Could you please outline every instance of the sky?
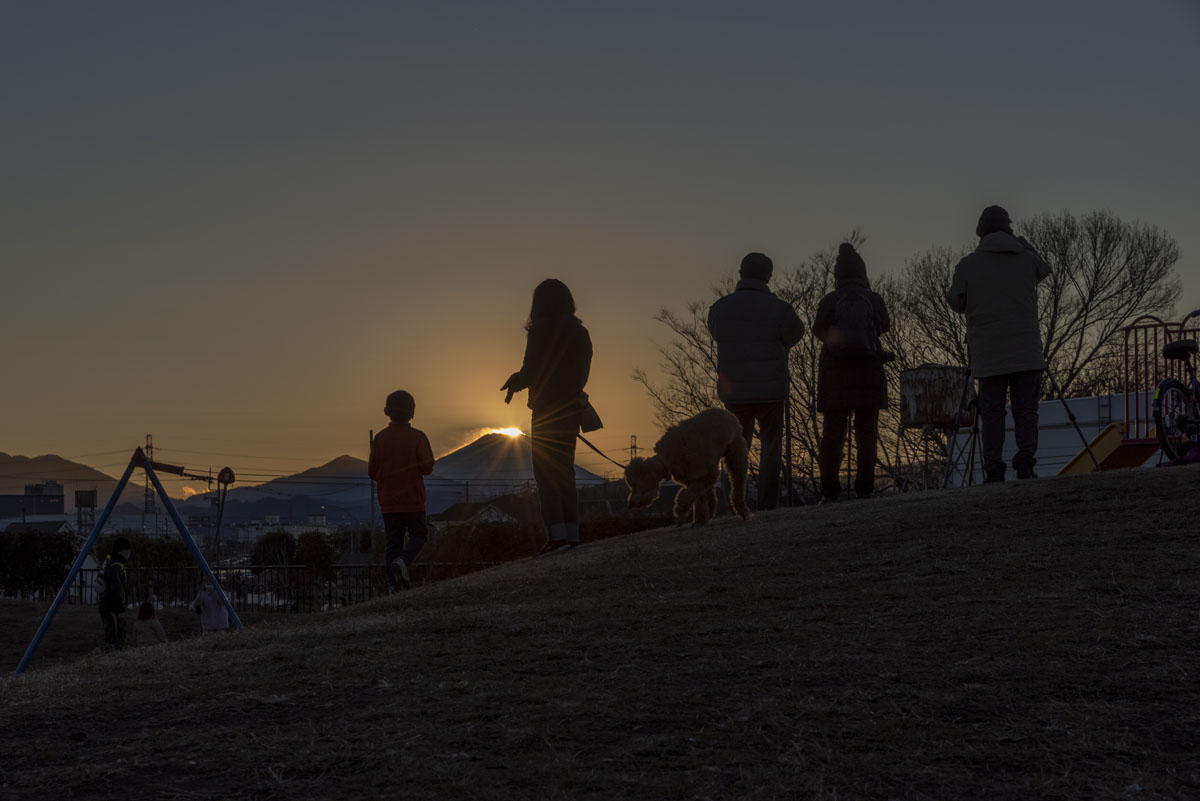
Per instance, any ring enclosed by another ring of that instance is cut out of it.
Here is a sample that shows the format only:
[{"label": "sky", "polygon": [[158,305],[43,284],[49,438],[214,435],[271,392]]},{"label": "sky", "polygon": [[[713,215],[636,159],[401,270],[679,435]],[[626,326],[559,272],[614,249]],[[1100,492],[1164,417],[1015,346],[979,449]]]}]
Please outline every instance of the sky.
[{"label": "sky", "polygon": [[[30,456],[55,453],[119,475],[134,448],[153,434],[157,458],[200,471],[229,465],[246,476],[297,472],[345,453],[366,458],[369,431],[384,427],[383,398],[400,387],[416,396],[416,425],[442,455],[492,427],[529,427],[523,393],[507,407],[498,388],[520,365],[531,292],[547,276],[567,282],[595,347],[589,394],[606,424],[591,440],[620,460],[633,434],[644,449],[658,437],[652,403],[631,375],[639,367],[659,376],[657,347],[671,339],[653,314],[708,298],[749,250],[766,252],[782,271],[860,228],[868,238],[861,251],[872,274],[889,273],[930,247],[969,247],[980,209],[999,202],[1018,220],[1041,212],[1104,210],[1161,227],[1181,245],[1182,313],[1200,306],[1200,1],[1104,0],[737,2],[291,2],[13,2],[0,5],[0,261],[4,370],[0,394],[0,451]],[[615,470],[585,448],[577,461],[598,474]]]}]

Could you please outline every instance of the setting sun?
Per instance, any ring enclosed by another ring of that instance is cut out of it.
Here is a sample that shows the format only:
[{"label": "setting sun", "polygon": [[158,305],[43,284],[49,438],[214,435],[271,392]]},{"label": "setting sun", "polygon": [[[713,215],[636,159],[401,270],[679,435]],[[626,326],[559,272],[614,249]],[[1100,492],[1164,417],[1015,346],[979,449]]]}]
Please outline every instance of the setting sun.
[{"label": "setting sun", "polygon": [[492,429],[487,433],[498,433],[506,436],[515,438],[516,437],[523,436],[523,432],[519,428],[513,427],[509,427],[505,428],[498,428]]}]

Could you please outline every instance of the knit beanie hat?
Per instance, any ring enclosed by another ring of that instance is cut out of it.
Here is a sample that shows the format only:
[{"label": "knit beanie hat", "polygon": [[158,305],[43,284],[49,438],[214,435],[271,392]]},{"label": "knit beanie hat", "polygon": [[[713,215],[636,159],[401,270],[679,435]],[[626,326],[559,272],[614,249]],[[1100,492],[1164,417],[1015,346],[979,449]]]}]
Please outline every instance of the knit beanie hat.
[{"label": "knit beanie hat", "polygon": [[975,234],[981,238],[995,232],[1004,232],[1012,235],[1011,222],[1008,213],[1002,206],[994,205],[984,209],[979,219]]},{"label": "knit beanie hat", "polygon": [[739,273],[741,277],[760,280],[765,282],[769,280],[773,271],[773,263],[771,259],[762,253],[752,252],[745,256],[741,262]]},{"label": "knit beanie hat", "polygon": [[385,407],[384,411],[389,417],[406,419],[411,419],[415,411],[415,400],[411,394],[402,390],[397,390],[388,395],[385,403]]},{"label": "knit beanie hat", "polygon": [[114,542],[112,549],[112,553],[116,554],[124,550],[131,550],[131,543],[126,537],[118,537]]},{"label": "knit beanie hat", "polygon": [[867,275],[865,262],[850,243],[842,243],[839,248],[834,267],[834,278],[838,281],[854,279],[866,285]]}]

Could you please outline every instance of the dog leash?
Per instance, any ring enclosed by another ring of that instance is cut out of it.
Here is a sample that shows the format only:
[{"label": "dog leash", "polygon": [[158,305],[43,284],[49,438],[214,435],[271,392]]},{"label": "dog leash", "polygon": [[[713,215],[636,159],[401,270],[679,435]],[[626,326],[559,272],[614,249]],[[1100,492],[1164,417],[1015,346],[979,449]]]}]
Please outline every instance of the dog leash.
[{"label": "dog leash", "polygon": [[577,433],[577,438],[603,458],[624,470],[626,466],[619,463],[609,457],[583,436],[582,433]]}]

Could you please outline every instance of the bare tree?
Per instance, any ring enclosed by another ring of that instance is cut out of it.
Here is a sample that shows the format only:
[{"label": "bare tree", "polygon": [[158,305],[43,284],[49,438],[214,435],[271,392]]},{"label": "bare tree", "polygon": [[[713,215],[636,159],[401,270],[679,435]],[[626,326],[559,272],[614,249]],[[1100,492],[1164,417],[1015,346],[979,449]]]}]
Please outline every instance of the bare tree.
[{"label": "bare tree", "polygon": [[[669,343],[657,346],[662,359],[659,366],[665,377],[665,384],[656,384],[643,368],[635,368],[633,378],[645,388],[655,408],[655,418],[661,430],[704,409],[719,405],[716,391],[717,359],[716,345],[707,329],[707,312],[710,304],[695,300],[689,304],[685,314],[679,315],[665,307],[660,308],[654,319],[666,326],[673,336]],[[719,287],[714,292],[714,300],[724,294]]]},{"label": "bare tree", "polygon": [[884,346],[895,353],[895,370],[912,369],[925,363],[963,365],[967,364],[966,331],[964,317],[950,309],[945,300],[945,293],[950,284],[955,266],[968,251],[956,251],[938,247],[908,260],[899,275],[890,286],[889,306],[893,320],[892,329],[884,336]]},{"label": "bare tree", "polygon": [[[1120,391],[1122,378],[1118,336],[1122,328],[1143,314],[1169,315],[1180,292],[1180,282],[1173,268],[1179,254],[1175,241],[1156,227],[1124,222],[1105,210],[1076,217],[1067,212],[1038,215],[1017,226],[1050,265],[1051,275],[1039,285],[1039,314],[1045,355],[1051,370],[1066,396],[1085,396]],[[965,253],[936,248],[907,261],[895,307],[904,329],[894,331],[888,339],[904,369],[926,362],[966,365],[965,319],[948,308],[943,298],[955,265]]]},{"label": "bare tree", "polygon": [[[678,315],[663,307],[654,317],[671,331],[673,338],[668,344],[658,346],[665,383],[656,384],[643,368],[634,370],[634,379],[645,387],[655,408],[656,420],[662,429],[704,409],[721,405],[717,396],[716,345],[707,329],[707,313],[711,302],[733,290],[734,282],[730,280],[712,291],[712,301],[689,303],[686,315]],[[818,359],[821,343],[807,335],[789,353],[791,418],[789,428],[794,477],[806,491],[816,489],[821,423],[816,408]],[[771,282],[772,291],[795,308],[806,325],[810,323],[820,300],[833,286],[832,272],[836,255],[836,245],[811,255],[794,269],[777,271]],[[856,229],[846,240],[858,247],[866,238]],[[758,464],[757,439],[751,454],[752,468]]]},{"label": "bare tree", "polygon": [[1077,218],[1066,211],[1036,216],[1021,226],[1023,233],[1051,266],[1051,275],[1039,287],[1040,315],[1046,358],[1063,392],[1072,396],[1119,387],[1121,366],[1113,348],[1119,330],[1143,314],[1167,315],[1172,313],[1182,285],[1173,267],[1180,256],[1176,242],[1155,226],[1124,222],[1108,211],[1095,211]]},{"label": "bare tree", "polygon": [[[1155,227],[1121,221],[1108,212],[1094,212],[1079,218],[1066,213],[1039,215],[1018,227],[1051,265],[1053,275],[1039,286],[1039,305],[1045,350],[1055,377],[1068,395],[1087,395],[1119,391],[1121,379],[1120,329],[1142,314],[1169,314],[1181,288],[1173,267],[1179,256],[1175,241]],[[926,431],[901,429],[899,416],[900,372],[928,363],[958,365],[968,364],[964,317],[950,310],[944,298],[957,262],[970,251],[935,248],[907,260],[899,274],[880,277],[876,267],[873,286],[889,307],[892,324],[881,345],[896,357],[885,366],[891,403],[880,415],[879,469],[897,485],[910,485],[914,469],[922,475],[945,453],[946,437]],[[650,394],[661,429],[716,404],[716,347],[706,327],[708,303],[696,301],[681,315],[662,307],[655,318],[670,330],[674,339],[659,348],[665,383],[657,385],[644,369],[636,369],[633,376]],[[820,343],[808,335],[790,351],[792,460],[797,481],[815,491],[822,421],[816,407]],[[798,267],[778,273],[772,281],[772,291],[795,307],[803,321],[810,322],[821,298],[834,287],[835,246],[807,257]],[[858,248],[866,239],[857,229],[846,239]],[[713,300],[733,289],[731,281],[713,290]]]}]

